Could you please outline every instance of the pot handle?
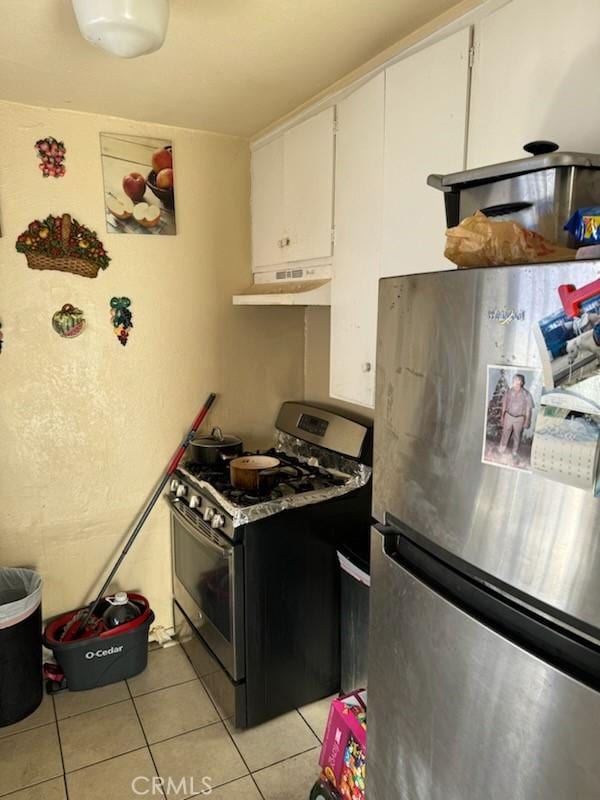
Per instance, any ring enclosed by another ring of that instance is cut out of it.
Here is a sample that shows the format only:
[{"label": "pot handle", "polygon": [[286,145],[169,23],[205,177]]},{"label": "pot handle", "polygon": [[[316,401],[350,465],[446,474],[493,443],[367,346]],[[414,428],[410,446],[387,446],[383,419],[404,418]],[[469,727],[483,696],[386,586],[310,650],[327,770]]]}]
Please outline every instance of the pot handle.
[{"label": "pot handle", "polygon": [[534,156],[548,154],[556,151],[559,149],[559,145],[553,142],[545,140],[535,140],[524,145],[522,149]]},{"label": "pot handle", "polygon": [[224,436],[220,427],[217,426],[212,429],[211,433],[211,437],[221,442],[225,441],[224,440]]},{"label": "pot handle", "polygon": [[533,203],[524,201],[519,202],[511,202],[490,206],[480,209],[481,213],[488,217],[496,217],[519,212],[533,207]]}]

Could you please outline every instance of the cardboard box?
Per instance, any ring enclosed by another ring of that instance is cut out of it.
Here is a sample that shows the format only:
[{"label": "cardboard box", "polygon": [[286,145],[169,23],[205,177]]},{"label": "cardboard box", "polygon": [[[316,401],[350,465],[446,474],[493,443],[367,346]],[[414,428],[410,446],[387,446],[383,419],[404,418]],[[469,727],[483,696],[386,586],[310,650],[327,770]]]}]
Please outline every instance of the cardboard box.
[{"label": "cardboard box", "polygon": [[319,761],[326,779],[340,793],[341,797],[353,800],[364,800],[364,786],[366,751],[366,729],[367,693],[363,690],[358,690],[332,701],[326,730]]}]

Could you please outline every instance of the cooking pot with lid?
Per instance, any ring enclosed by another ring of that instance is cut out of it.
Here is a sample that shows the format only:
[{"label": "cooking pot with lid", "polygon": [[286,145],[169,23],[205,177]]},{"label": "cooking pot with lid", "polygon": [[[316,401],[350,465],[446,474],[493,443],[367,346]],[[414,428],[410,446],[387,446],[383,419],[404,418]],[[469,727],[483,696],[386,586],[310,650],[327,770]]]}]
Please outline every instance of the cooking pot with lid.
[{"label": "cooking pot with lid", "polygon": [[243,441],[235,435],[225,435],[219,427],[214,427],[209,435],[196,436],[189,445],[187,460],[205,466],[211,466],[220,465],[243,453]]},{"label": "cooking pot with lid", "polygon": [[562,228],[577,209],[600,204],[600,155],[559,151],[557,143],[536,140],[523,146],[529,157],[445,175],[431,174],[427,180],[428,184],[444,192],[447,226],[453,227],[479,210],[489,217],[512,220],[529,229],[537,231],[547,239],[567,247],[578,247],[577,242]]}]

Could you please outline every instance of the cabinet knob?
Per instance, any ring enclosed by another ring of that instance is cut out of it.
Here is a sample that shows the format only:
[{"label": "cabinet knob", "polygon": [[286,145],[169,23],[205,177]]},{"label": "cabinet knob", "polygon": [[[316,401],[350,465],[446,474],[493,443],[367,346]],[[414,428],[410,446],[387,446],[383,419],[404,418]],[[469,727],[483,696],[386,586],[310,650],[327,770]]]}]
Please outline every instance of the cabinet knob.
[{"label": "cabinet knob", "polygon": [[278,241],[278,247],[283,248],[290,245],[290,241],[289,237],[285,237],[279,240]]},{"label": "cabinet knob", "polygon": [[372,363],[370,362],[364,362],[362,365],[362,371],[366,373],[371,372],[372,368]]}]

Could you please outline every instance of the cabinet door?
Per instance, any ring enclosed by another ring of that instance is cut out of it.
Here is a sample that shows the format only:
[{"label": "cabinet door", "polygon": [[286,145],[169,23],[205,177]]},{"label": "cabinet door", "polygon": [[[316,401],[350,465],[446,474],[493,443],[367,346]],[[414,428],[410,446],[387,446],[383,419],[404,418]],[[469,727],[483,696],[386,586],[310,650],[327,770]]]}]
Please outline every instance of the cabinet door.
[{"label": "cabinet door", "polygon": [[452,264],[444,258],[446,219],[442,193],[426,185],[429,173],[448,173],[462,170],[464,165],[469,77],[470,29],[465,29],[399,62],[386,70],[383,255],[383,276],[390,276],[453,268]]},{"label": "cabinet door", "polygon": [[338,126],[336,149],[335,208],[335,249],[331,315],[330,394],[334,397],[370,407],[374,406],[374,394],[378,280],[380,275],[384,126],[384,77],[383,72],[340,103],[337,108]]},{"label": "cabinet door", "polygon": [[600,3],[590,0],[572,0],[566,3],[543,0],[515,0],[475,25],[475,51],[469,131],[468,166],[472,167],[500,162],[526,156],[522,149],[525,143],[538,139],[548,139],[559,144],[562,150],[596,153],[600,152],[600,85],[598,78],[600,67],[600,49],[598,45],[598,33],[600,29]]},{"label": "cabinet door", "polygon": [[283,216],[284,140],[280,137],[255,150],[252,155],[251,177],[252,185],[251,207],[252,211],[252,263],[254,268],[265,267],[283,262],[285,258],[282,253],[282,242],[284,227]]},{"label": "cabinet door", "polygon": [[284,234],[289,243],[284,249],[284,261],[296,261],[330,257],[332,252],[333,173],[334,169],[334,108],[329,108],[286,132],[284,136]]}]

